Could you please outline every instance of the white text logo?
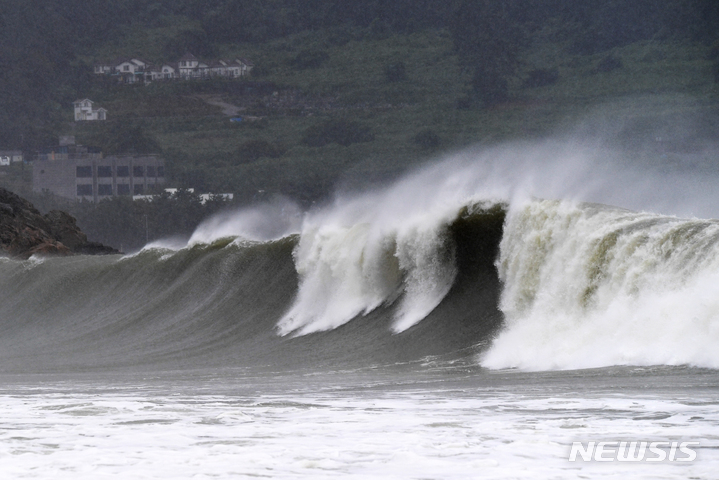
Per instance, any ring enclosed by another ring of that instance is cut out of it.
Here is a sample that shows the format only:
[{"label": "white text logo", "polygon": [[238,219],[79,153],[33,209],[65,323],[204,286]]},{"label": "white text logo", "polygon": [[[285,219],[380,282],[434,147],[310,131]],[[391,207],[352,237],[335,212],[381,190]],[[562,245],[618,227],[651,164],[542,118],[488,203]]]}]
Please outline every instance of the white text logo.
[{"label": "white text logo", "polygon": [[599,442],[573,442],[569,455],[569,462],[581,461],[614,462],[690,462],[696,459],[696,451],[691,447],[698,446],[700,442],[636,441],[601,441]]}]

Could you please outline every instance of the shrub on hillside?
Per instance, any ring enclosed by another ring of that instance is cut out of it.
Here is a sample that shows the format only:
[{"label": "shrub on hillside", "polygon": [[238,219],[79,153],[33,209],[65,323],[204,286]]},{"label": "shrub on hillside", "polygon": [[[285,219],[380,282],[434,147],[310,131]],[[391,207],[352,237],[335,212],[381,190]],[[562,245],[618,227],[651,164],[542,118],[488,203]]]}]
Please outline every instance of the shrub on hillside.
[{"label": "shrub on hillside", "polygon": [[95,133],[90,140],[93,145],[101,149],[104,154],[146,154],[161,153],[162,149],[152,136],[147,134],[143,125],[139,124],[125,123],[108,123]]},{"label": "shrub on hillside", "polygon": [[327,121],[310,127],[305,132],[302,142],[307,145],[313,147],[320,147],[332,143],[336,143],[345,146],[355,143],[368,142],[374,140],[374,135],[370,132],[369,128],[365,127],[354,121],[341,119],[339,120],[331,119]]},{"label": "shrub on hillside", "polygon": [[251,140],[246,142],[245,142],[238,148],[237,153],[240,159],[244,163],[253,162],[263,157],[270,158],[278,158],[284,154],[284,149],[281,147],[273,144],[264,140]]},{"label": "shrub on hillside", "polygon": [[303,50],[296,55],[290,62],[291,65],[301,70],[318,68],[329,59],[329,54],[323,50]]},{"label": "shrub on hillside", "polygon": [[713,42],[709,49],[707,56],[708,60],[719,60],[719,40],[718,40],[714,42]]},{"label": "shrub on hillside", "polygon": [[342,25],[340,26],[331,27],[326,30],[326,42],[334,46],[343,46],[347,44],[351,41],[358,41],[362,39],[364,31],[360,28],[347,25]]},{"label": "shrub on hillside", "polygon": [[509,101],[509,85],[506,77],[484,72],[481,68],[477,68],[472,79],[472,84],[476,98],[479,100],[484,107],[492,107],[505,102]]},{"label": "shrub on hillside", "polygon": [[607,73],[619,69],[623,67],[622,61],[618,58],[612,55],[608,55],[601,60],[592,72],[597,73]]},{"label": "shrub on hillside", "polygon": [[441,143],[441,139],[438,134],[431,129],[428,128],[421,131],[413,137],[413,142],[422,148],[427,150],[432,149],[439,147]]},{"label": "shrub on hillside", "polygon": [[713,61],[712,66],[712,70],[714,77],[714,82],[719,84],[719,39],[712,44],[709,51],[708,59]]},{"label": "shrub on hillside", "polygon": [[407,79],[406,70],[405,64],[400,61],[391,64],[387,64],[384,69],[385,77],[388,82],[392,83],[404,81]]},{"label": "shrub on hillside", "polygon": [[539,69],[535,69],[529,72],[527,77],[523,83],[524,88],[531,88],[547,86],[556,83],[559,77],[558,69],[547,69],[541,68]]},{"label": "shrub on hillside", "polygon": [[200,28],[195,30],[187,30],[182,32],[178,35],[168,41],[163,48],[163,53],[165,57],[173,59],[178,58],[190,52],[200,57],[207,58],[212,58],[217,54],[215,46],[210,40],[205,32]]}]

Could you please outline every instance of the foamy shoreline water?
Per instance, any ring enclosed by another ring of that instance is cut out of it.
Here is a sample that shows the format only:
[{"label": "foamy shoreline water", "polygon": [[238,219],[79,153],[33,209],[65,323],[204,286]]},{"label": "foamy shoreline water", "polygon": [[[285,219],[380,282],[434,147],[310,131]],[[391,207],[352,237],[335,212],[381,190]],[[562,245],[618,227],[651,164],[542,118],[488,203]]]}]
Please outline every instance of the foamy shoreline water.
[{"label": "foamy shoreline water", "polygon": [[[719,466],[719,401],[715,387],[705,386],[717,373],[671,375],[636,369],[622,373],[597,370],[585,372],[496,376],[498,374],[414,376],[415,384],[406,375],[368,382],[369,376],[333,375],[268,376],[251,381],[242,376],[225,378],[223,387],[200,376],[175,383],[152,378],[139,384],[65,380],[57,383],[7,385],[0,392],[0,460],[3,478],[95,479],[108,477],[135,478],[333,478],[525,478],[540,479],[563,478],[710,478]],[[570,463],[566,460],[571,442],[619,439],[700,441],[697,459],[689,464]]]}]

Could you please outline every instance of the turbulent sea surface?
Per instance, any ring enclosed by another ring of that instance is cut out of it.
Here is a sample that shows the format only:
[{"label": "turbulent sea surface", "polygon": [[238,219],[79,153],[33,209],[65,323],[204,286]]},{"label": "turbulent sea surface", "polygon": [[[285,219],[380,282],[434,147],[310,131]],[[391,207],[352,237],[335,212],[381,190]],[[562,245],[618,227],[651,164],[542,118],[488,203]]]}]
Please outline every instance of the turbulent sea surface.
[{"label": "turbulent sea surface", "polygon": [[[342,476],[350,478],[715,478],[719,463],[719,224],[713,217],[713,203],[674,194],[708,187],[708,178],[673,171],[671,187],[647,173],[619,167],[610,157],[597,164],[592,151],[550,144],[506,147],[454,158],[373,192],[338,195],[334,202],[305,213],[282,200],[215,218],[200,227],[189,241],[160,241],[125,256],[0,259],[0,478],[318,478]],[[572,441],[699,441],[693,462],[568,462]]]}]

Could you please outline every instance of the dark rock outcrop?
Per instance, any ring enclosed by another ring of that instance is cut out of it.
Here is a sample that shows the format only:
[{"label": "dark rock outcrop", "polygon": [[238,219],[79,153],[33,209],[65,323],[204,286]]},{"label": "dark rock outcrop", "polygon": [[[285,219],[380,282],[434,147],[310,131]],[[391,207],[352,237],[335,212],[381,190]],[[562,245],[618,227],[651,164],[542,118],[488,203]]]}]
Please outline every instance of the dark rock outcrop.
[{"label": "dark rock outcrop", "polygon": [[0,188],[0,251],[12,257],[27,258],[34,254],[51,255],[96,254],[105,254],[120,253],[114,249],[95,242],[89,242],[85,234],[77,227],[75,218],[64,212],[56,210],[50,212],[46,215],[42,215],[30,202],[7,190]]}]

